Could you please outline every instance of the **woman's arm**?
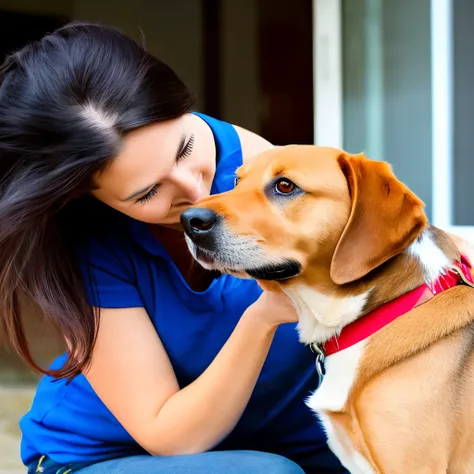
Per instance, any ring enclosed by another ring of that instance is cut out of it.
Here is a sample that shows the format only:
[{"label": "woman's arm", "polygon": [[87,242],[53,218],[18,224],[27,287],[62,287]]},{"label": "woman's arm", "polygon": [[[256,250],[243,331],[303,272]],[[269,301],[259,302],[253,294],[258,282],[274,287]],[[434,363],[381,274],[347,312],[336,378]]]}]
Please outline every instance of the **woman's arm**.
[{"label": "woman's arm", "polygon": [[271,344],[276,328],[283,322],[296,321],[297,317],[290,300],[281,293],[263,292],[258,301],[249,307],[240,320],[231,336],[211,364],[200,377],[184,389],[180,390],[168,357],[148,316],[143,308],[114,309],[102,309],[98,336],[90,368],[85,375],[100,398],[134,439],[145,449],[154,455],[172,455],[202,452],[211,449],[233,429],[248,402]]}]

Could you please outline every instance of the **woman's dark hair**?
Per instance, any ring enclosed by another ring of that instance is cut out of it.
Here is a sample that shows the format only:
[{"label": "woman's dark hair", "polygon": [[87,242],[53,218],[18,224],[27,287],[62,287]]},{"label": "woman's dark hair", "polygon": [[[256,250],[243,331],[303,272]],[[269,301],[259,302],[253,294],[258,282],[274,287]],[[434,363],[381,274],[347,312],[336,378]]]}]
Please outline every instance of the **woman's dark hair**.
[{"label": "woman's dark hair", "polygon": [[[78,229],[91,225],[93,218],[73,214],[78,202],[86,197],[93,186],[93,176],[109,164],[120,149],[122,136],[139,127],[176,118],[190,111],[194,104],[194,97],[173,71],[168,66],[151,55],[138,43],[113,28],[89,23],[71,23],[10,55],[0,68],[0,329],[27,363],[38,371],[58,377],[73,377],[89,364],[98,329],[98,315],[89,304],[73,241]],[[48,371],[38,366],[33,359],[20,313],[21,298],[33,300],[64,337],[70,347],[68,360],[60,371]]]}]

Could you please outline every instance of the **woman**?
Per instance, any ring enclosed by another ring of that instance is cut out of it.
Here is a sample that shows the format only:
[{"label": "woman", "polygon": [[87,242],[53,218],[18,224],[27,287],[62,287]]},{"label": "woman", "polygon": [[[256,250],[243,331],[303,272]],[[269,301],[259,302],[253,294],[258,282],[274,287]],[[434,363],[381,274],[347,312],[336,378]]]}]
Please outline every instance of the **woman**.
[{"label": "woman", "polygon": [[251,156],[272,146],[267,141],[247,131],[193,112],[193,97],[171,69],[114,29],[90,24],[71,24],[13,54],[2,67],[0,93],[0,292],[4,325],[17,350],[34,366],[19,320],[18,301],[20,297],[32,298],[63,333],[70,354],[58,358],[41,382],[31,409],[22,420],[22,459],[31,472],[79,472],[86,474],[122,472],[171,473],[257,472],[288,473],[313,472],[342,472],[339,464],[328,450],[323,433],[303,401],[316,384],[313,354],[296,340],[294,308],[284,296],[262,291],[256,283],[205,271],[192,261],[178,225],[180,212],[202,197],[233,188],[235,169]]},{"label": "woman", "polygon": [[257,153],[272,146],[267,141],[241,128],[192,112],[193,97],[171,69],[113,28],[87,24],[70,24],[13,54],[0,71],[0,294],[2,323],[18,352],[34,367],[19,318],[19,298],[29,298],[38,303],[44,314],[58,326],[68,346],[68,354],[58,358],[41,381],[31,409],[22,419],[22,458],[30,472],[98,474],[119,472],[148,473],[326,473],[345,472],[326,446],[324,434],[303,401],[317,383],[313,354],[296,339],[294,309],[285,296],[262,291],[255,282],[204,271],[191,259],[178,224],[180,213],[199,198],[233,188],[235,169]]}]

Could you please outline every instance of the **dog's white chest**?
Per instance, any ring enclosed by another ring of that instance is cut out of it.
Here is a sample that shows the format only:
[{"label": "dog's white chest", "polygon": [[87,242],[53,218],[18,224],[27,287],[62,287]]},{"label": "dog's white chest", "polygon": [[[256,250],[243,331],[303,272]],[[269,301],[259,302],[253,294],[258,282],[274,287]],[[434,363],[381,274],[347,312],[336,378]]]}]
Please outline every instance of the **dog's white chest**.
[{"label": "dog's white chest", "polygon": [[360,360],[362,356],[366,341],[362,341],[342,351],[332,355],[326,359],[326,374],[319,389],[307,399],[306,403],[319,417],[326,433],[328,440],[328,445],[344,466],[353,474],[375,474],[369,462],[355,449],[350,438],[343,429],[333,425],[331,418],[325,413],[342,411],[346,404],[351,390],[357,375]]},{"label": "dog's white chest", "polygon": [[308,345],[314,341],[319,341],[326,340],[339,332],[345,326],[358,318],[364,307],[370,291],[357,295],[342,297],[328,296],[306,285],[295,285],[291,287],[283,289],[292,301],[297,311],[299,317],[298,330],[300,341]]}]

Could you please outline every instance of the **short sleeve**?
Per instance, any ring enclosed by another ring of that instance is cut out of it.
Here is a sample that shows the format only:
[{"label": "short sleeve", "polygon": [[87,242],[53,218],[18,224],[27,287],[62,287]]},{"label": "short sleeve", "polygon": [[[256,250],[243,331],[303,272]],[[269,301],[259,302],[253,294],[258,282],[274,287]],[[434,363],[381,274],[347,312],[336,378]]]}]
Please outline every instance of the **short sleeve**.
[{"label": "short sleeve", "polygon": [[130,246],[126,243],[112,237],[108,239],[90,239],[78,248],[79,261],[85,282],[87,295],[91,305],[104,308],[117,308],[142,307],[143,303],[138,290],[133,264],[133,258],[128,250]]}]

